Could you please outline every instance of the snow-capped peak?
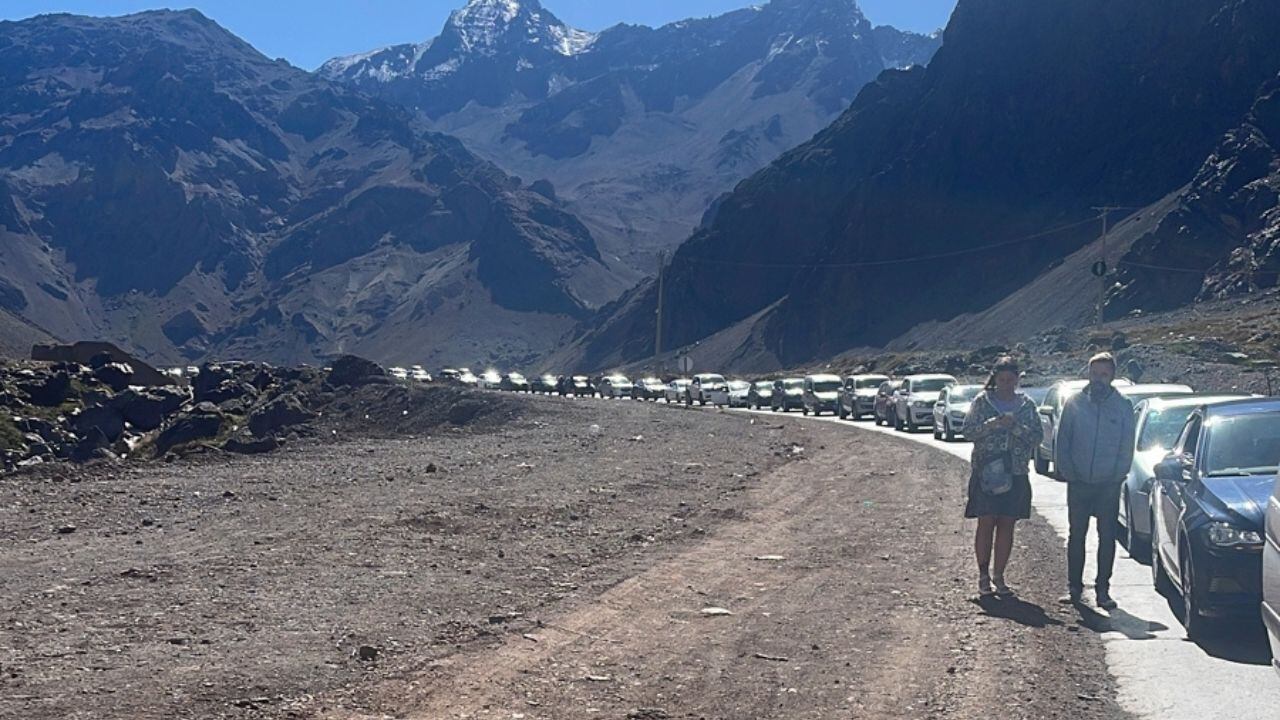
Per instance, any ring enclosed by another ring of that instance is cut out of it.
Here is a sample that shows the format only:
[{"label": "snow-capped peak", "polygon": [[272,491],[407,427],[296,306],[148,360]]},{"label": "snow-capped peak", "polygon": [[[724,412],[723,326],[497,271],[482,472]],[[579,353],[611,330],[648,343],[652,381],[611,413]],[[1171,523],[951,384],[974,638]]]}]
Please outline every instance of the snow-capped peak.
[{"label": "snow-capped peak", "polygon": [[467,5],[451,14],[445,33],[455,37],[462,52],[491,53],[508,37],[514,42],[543,44],[553,51],[566,56],[577,54],[591,45],[596,36],[567,26],[543,8],[537,0],[471,0]]}]

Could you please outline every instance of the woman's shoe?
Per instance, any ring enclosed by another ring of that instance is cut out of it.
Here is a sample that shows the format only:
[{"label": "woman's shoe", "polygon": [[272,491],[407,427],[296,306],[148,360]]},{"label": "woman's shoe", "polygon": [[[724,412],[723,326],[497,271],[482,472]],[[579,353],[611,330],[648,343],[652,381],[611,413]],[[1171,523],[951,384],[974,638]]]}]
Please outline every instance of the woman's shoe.
[{"label": "woman's shoe", "polygon": [[981,596],[988,597],[995,595],[996,591],[993,587],[991,578],[986,575],[980,575],[979,582],[979,591]]},{"label": "woman's shoe", "polygon": [[1001,597],[1012,597],[1016,595],[1015,591],[1013,590],[1007,585],[1002,577],[997,577],[994,582],[995,586],[995,594]]}]

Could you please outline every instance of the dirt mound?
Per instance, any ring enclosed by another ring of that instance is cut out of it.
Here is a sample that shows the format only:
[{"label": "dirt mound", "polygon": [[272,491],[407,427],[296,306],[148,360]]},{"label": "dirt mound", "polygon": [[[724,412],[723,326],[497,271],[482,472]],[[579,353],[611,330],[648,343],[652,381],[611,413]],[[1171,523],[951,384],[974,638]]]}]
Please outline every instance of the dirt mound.
[{"label": "dirt mound", "polygon": [[512,396],[466,390],[450,387],[391,384],[387,385],[369,385],[322,394],[311,407],[321,414],[320,425],[322,432],[380,437],[427,433],[444,428],[465,428],[470,431],[483,432],[491,431],[530,411],[529,405]]}]

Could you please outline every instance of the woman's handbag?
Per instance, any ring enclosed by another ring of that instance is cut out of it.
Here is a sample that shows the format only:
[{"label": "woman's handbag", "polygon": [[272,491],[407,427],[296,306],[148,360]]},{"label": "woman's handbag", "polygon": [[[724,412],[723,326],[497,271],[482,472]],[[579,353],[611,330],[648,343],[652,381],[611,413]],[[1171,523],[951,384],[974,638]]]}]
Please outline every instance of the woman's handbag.
[{"label": "woman's handbag", "polygon": [[1012,490],[1014,477],[1012,470],[1013,464],[1010,452],[1006,450],[1003,454],[999,455],[983,464],[979,471],[979,487],[984,494],[995,496],[1002,495]]}]

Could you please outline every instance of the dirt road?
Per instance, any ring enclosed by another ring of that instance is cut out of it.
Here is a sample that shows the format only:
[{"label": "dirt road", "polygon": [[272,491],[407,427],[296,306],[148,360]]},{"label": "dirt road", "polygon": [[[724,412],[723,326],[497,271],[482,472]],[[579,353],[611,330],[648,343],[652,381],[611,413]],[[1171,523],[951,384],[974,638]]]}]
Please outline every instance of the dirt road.
[{"label": "dirt road", "polygon": [[[98,469],[83,477],[14,477],[0,485],[4,619],[0,627],[0,718],[272,717],[719,718],[942,717],[1121,718],[1099,640],[1057,608],[1016,601],[976,602],[968,526],[959,519],[964,463],[939,453],[913,451],[902,440],[737,415],[626,403],[529,398],[526,413],[494,433],[452,432],[296,448],[277,456],[113,471]],[[1023,527],[1013,581],[1034,598],[1055,596],[1058,546],[1048,526],[1033,522]]]}]

